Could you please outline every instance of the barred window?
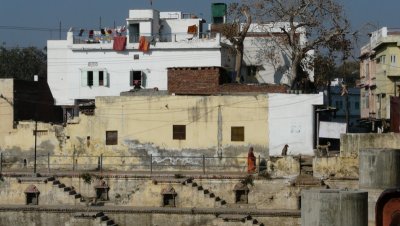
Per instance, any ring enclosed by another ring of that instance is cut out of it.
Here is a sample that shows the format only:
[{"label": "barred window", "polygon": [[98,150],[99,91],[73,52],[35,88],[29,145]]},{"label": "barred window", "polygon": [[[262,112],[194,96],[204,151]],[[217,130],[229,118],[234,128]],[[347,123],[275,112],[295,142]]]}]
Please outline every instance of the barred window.
[{"label": "barred window", "polygon": [[184,125],[173,125],[173,139],[176,140],[185,140],[186,138],[186,126]]},{"label": "barred window", "polygon": [[244,135],[244,127],[231,127],[231,141],[244,141],[245,136]]},{"label": "barred window", "polygon": [[106,145],[117,145],[118,143],[118,131],[106,131]]}]

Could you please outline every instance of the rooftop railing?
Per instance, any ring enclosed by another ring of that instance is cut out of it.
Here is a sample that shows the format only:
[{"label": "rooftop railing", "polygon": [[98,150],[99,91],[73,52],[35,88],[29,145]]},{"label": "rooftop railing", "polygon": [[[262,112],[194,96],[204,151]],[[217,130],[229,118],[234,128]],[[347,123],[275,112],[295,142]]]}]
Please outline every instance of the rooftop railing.
[{"label": "rooftop railing", "polygon": [[[212,32],[195,33],[191,34],[190,33],[182,32],[183,33],[178,33],[152,34],[146,34],[142,33],[138,34],[125,34],[119,35],[127,37],[128,43],[139,43],[141,36],[145,37],[147,41],[151,43],[164,42],[182,42],[186,41],[207,40],[214,40],[218,37],[218,33]],[[112,43],[113,39],[114,39],[114,35],[102,35],[80,36],[74,33],[73,40],[73,44],[103,44]]]}]

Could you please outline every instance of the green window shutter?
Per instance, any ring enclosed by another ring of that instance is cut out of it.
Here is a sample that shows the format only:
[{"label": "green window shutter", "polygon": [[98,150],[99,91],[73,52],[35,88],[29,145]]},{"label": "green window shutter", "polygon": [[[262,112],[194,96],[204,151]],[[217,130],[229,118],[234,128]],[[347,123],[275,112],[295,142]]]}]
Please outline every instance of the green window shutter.
[{"label": "green window shutter", "polygon": [[142,79],[141,82],[141,86],[146,87],[147,86],[146,82],[147,84],[147,77],[146,73],[141,72],[143,73],[141,75]]},{"label": "green window shutter", "polygon": [[93,86],[97,87],[98,85],[99,87],[99,72],[100,71],[97,70],[93,71]]},{"label": "green window shutter", "polygon": [[109,86],[109,74],[105,69],[104,71],[104,86],[107,87]]},{"label": "green window shutter", "polygon": [[88,83],[87,78],[87,71],[85,70],[81,70],[81,86],[88,86],[87,81]]},{"label": "green window shutter", "polygon": [[133,86],[134,75],[134,71],[130,71],[130,83],[129,81],[130,86]]}]

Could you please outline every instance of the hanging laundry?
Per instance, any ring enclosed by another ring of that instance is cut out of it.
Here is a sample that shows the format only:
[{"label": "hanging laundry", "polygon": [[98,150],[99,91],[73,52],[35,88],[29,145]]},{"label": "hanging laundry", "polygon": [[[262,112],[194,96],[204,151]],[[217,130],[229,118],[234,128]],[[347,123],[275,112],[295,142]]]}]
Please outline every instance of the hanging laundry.
[{"label": "hanging laundry", "polygon": [[195,25],[191,25],[193,26],[189,26],[187,30],[187,33],[190,34],[196,34],[197,32],[197,26]]},{"label": "hanging laundry", "polygon": [[150,44],[146,37],[144,36],[140,36],[139,41],[139,48],[138,48],[140,51],[147,52],[149,51]]},{"label": "hanging laundry", "polygon": [[83,35],[84,29],[80,29],[78,36],[81,37]]},{"label": "hanging laundry", "polygon": [[116,36],[114,37],[113,50],[118,51],[124,51],[126,47],[127,40],[126,36]]},{"label": "hanging laundry", "polygon": [[94,35],[94,31],[92,30],[90,30],[89,33],[89,39],[93,39]]},{"label": "hanging laundry", "polygon": [[94,31],[94,35],[97,36],[101,36],[101,31]]}]

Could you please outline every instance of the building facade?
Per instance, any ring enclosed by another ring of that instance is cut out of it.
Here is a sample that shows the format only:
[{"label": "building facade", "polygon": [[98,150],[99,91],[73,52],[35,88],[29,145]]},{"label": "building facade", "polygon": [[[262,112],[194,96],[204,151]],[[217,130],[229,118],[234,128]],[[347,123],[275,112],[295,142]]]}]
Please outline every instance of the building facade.
[{"label": "building facade", "polygon": [[103,29],[99,31],[84,31],[68,32],[66,40],[48,40],[48,82],[56,101],[56,105],[67,106],[74,106],[77,100],[93,99],[97,96],[118,96],[122,92],[137,88],[156,88],[160,90],[167,90],[167,67],[191,67],[214,66],[223,67],[227,64],[224,57],[225,51],[218,34],[202,33],[202,24],[204,20],[178,12],[160,12],[156,10],[130,10],[126,26],[118,29]]},{"label": "building facade", "polygon": [[390,96],[399,96],[400,74],[400,66],[399,62],[400,50],[398,44],[400,40],[400,31],[396,29],[391,29],[384,27],[379,30],[372,32],[369,43],[361,48],[360,64],[361,112],[361,118],[366,120],[372,122],[374,128],[377,121],[379,123],[375,126],[381,126],[385,127],[386,121],[390,119]]}]

